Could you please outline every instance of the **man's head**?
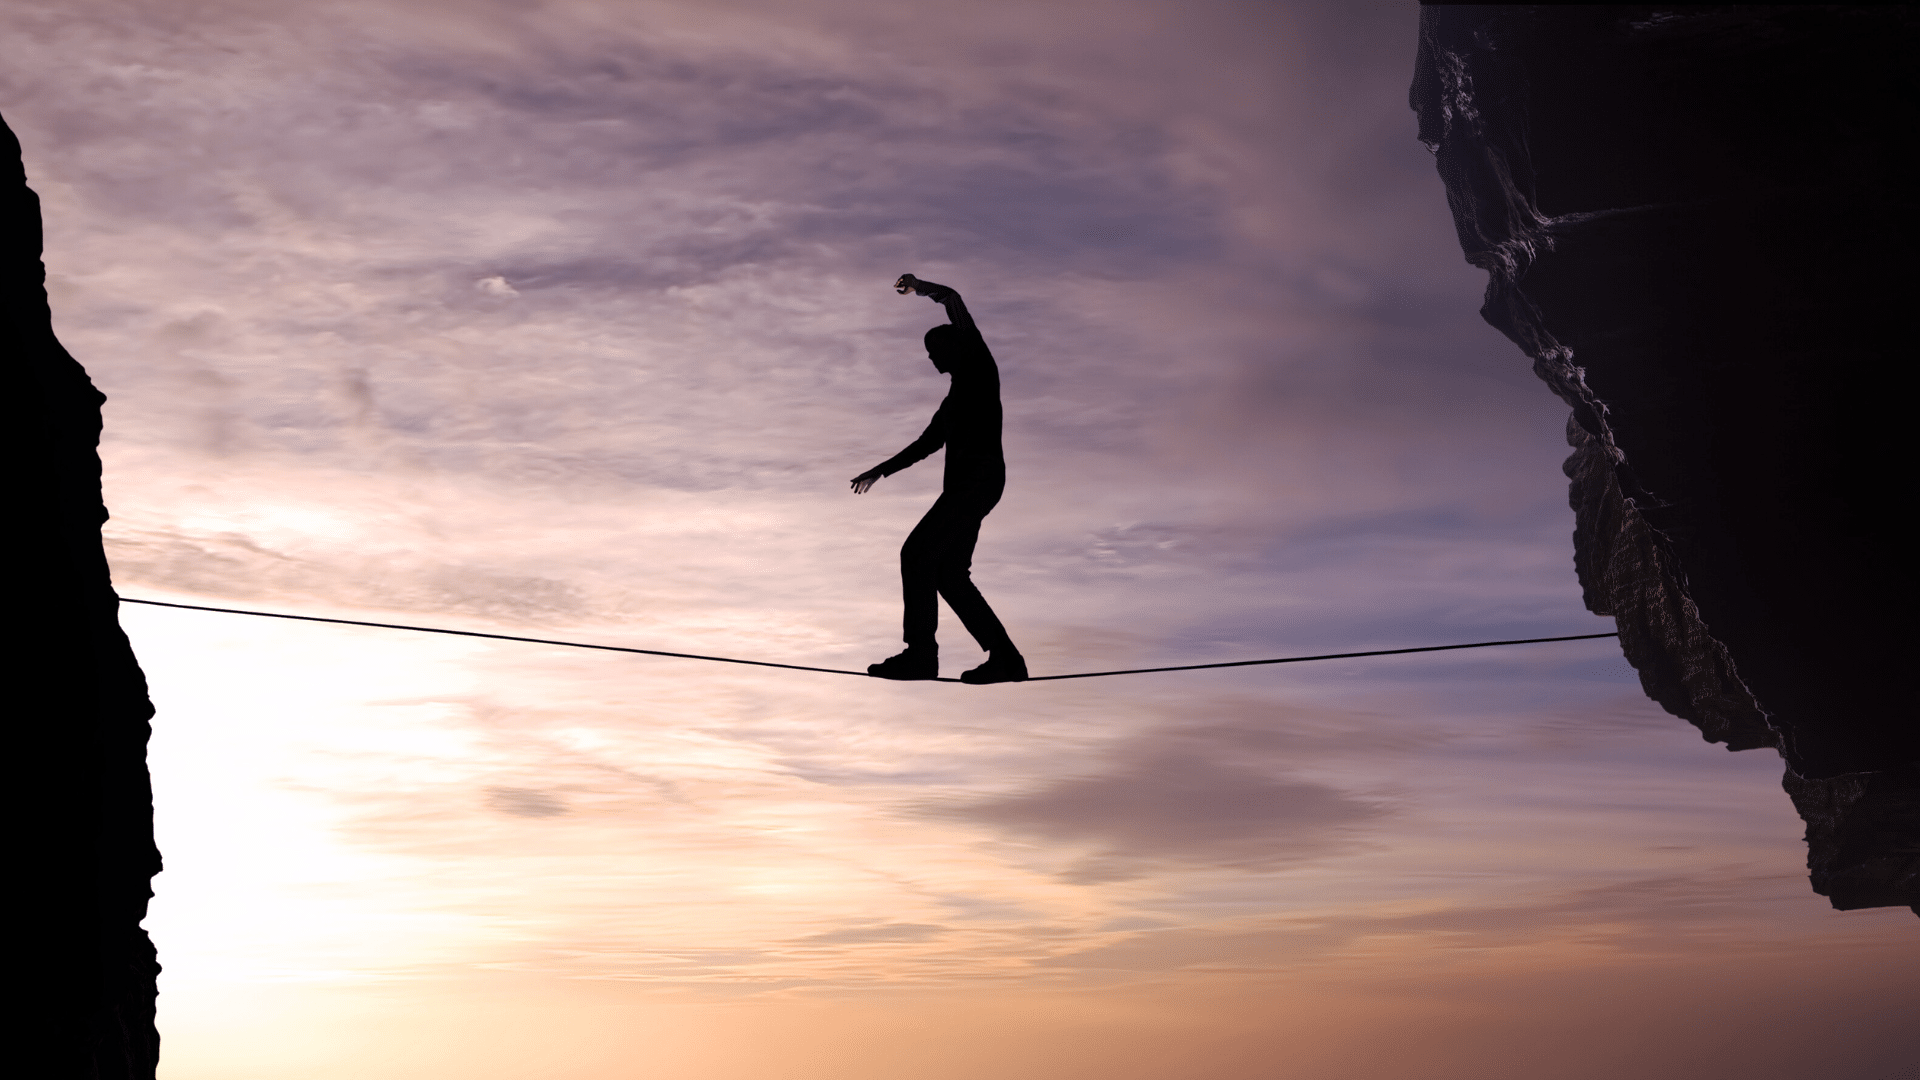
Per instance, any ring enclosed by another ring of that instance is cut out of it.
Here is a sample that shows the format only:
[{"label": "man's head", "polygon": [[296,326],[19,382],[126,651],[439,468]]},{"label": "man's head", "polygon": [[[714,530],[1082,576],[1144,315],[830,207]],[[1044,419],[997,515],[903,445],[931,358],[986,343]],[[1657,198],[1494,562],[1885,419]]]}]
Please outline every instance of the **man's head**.
[{"label": "man's head", "polygon": [[929,356],[937,371],[944,374],[952,371],[961,350],[960,330],[951,324],[941,324],[930,329],[924,336],[924,342]]}]

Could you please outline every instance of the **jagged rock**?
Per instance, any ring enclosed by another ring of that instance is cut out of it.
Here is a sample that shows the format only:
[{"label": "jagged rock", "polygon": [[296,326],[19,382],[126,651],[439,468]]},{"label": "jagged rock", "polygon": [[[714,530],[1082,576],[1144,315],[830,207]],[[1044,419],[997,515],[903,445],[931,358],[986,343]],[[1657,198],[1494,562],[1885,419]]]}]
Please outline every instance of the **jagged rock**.
[{"label": "jagged rock", "polygon": [[154,1077],[158,1051],[155,1011],[157,966],[153,947],[141,926],[159,860],[153,837],[152,796],[145,756],[151,715],[145,681],[120,626],[101,539],[104,510],[98,449],[103,397],[53,334],[45,288],[39,198],[28,188],[15,135],[0,121],[0,159],[8,163],[0,184],[0,327],[15,410],[8,426],[13,557],[9,592],[15,611],[12,752],[13,889],[18,909],[10,975],[19,1005],[11,1056],[29,1076],[121,1080]]},{"label": "jagged rock", "polygon": [[1786,788],[1807,824],[1813,887],[1841,908],[1920,904],[1920,729],[1905,676],[1914,590],[1899,519],[1912,483],[1897,446],[1908,409],[1898,387],[1913,303],[1907,289],[1919,187],[1905,129],[1915,103],[1917,14],[1909,7],[1426,6],[1411,101],[1441,174],[1465,255],[1490,276],[1483,316],[1531,355],[1536,373],[1569,405],[1575,562],[1589,609],[1618,619],[1624,650],[1651,698],[1733,750],[1775,746],[1787,761]]}]

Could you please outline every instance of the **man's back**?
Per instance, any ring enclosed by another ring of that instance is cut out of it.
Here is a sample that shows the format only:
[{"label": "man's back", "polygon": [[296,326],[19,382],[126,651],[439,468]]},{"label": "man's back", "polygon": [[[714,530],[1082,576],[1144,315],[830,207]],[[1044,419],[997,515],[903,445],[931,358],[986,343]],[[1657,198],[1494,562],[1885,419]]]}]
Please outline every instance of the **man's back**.
[{"label": "man's back", "polygon": [[951,368],[952,386],[935,417],[944,419],[944,439],[946,450],[944,485],[947,489],[987,485],[999,486],[1005,483],[1005,464],[1002,440],[1002,410],[999,375],[995,361],[978,332],[960,331]]}]

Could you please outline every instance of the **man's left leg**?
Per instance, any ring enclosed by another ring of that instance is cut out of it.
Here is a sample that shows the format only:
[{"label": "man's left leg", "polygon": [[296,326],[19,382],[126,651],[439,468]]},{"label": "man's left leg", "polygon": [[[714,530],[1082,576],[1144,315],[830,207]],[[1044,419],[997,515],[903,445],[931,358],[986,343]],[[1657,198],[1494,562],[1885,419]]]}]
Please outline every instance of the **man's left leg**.
[{"label": "man's left leg", "polygon": [[982,498],[965,516],[954,519],[941,547],[938,571],[939,593],[967,630],[989,654],[987,662],[963,674],[962,681],[975,684],[1026,680],[1027,674],[1024,659],[1012,642],[1002,623],[971,580],[970,566],[980,527],[986,514],[998,500]]}]

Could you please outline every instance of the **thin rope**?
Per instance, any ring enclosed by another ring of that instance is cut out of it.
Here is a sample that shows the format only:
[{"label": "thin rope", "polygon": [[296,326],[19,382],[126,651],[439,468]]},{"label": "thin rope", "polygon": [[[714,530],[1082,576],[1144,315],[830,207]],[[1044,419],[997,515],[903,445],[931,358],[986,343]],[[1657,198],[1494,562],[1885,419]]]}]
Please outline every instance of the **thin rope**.
[{"label": "thin rope", "polygon": [[[873,677],[864,672],[751,660],[441,628],[216,607],[121,597],[121,602],[160,607],[291,620],[399,630],[517,642],[813,672]],[[1444,645],[1201,664],[1091,672],[1032,677],[1024,681],[1033,682],[1164,672],[1257,666],[1327,660],[1618,637],[1618,632],[1599,633]],[[960,679],[942,678],[933,681],[957,683]]]},{"label": "thin rope", "polygon": [[[303,621],[401,630],[587,649],[716,662],[868,677],[865,672],[673,652],[450,629],[321,617],[184,604],[122,597],[121,602],[173,608]],[[958,682],[955,678],[939,681]]]},{"label": "thin rope", "polygon": [[1479,648],[1498,646],[1618,637],[1618,632],[1522,639],[1517,639],[1409,648],[1301,656],[1243,661],[1080,673],[1033,677],[1025,681],[1047,681],[1160,672],[1255,666],[1325,660]]}]

